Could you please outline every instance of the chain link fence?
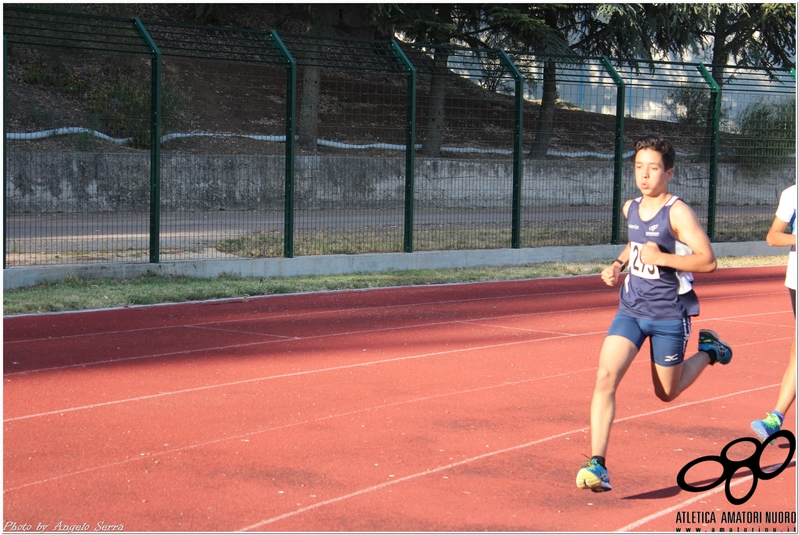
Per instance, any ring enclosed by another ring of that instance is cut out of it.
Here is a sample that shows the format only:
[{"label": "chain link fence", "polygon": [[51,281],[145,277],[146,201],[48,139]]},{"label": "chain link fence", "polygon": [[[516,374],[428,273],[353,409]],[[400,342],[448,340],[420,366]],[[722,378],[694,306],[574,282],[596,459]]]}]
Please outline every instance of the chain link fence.
[{"label": "chain link fence", "polygon": [[149,168],[144,148],[148,143],[151,51],[141,37],[134,22],[124,19],[32,12],[4,10],[4,96],[5,262],[8,266],[62,263],[105,262],[146,262],[148,258]]},{"label": "chain link fence", "polygon": [[737,241],[762,240],[769,229],[782,191],[796,180],[796,104],[795,79],[789,72],[776,72],[770,75],[760,70],[730,67],[724,71],[720,112],[721,131],[718,157],[720,170],[716,201],[715,224],[717,241]]},{"label": "chain link fence", "polygon": [[612,75],[600,58],[556,57],[540,56],[514,52],[511,57],[518,66],[527,84],[524,124],[524,157],[522,244],[527,247],[611,243],[613,238],[614,167],[616,133],[621,126],[616,119],[619,88]]},{"label": "chain link fence", "polygon": [[294,180],[294,252],[298,255],[398,252],[403,250],[406,131],[407,69],[391,42],[283,33],[280,37],[297,64],[297,152]]},{"label": "chain link fence", "polygon": [[636,196],[631,159],[634,140],[647,133],[663,134],[675,144],[678,156],[672,190],[690,204],[714,241],[763,240],[781,191],[795,181],[795,76],[793,72],[595,57],[544,57],[521,52],[219,28],[33,10],[6,5],[4,11],[4,263],[5,267],[95,262],[144,262],[386,252],[589,245],[625,242],[626,232],[620,212],[622,200]]},{"label": "chain link fence", "polygon": [[242,256],[280,256],[283,251],[285,194],[284,190],[287,88],[286,80],[291,67],[275,42],[275,36],[265,32],[183,25],[147,21],[143,23],[162,54],[161,108],[162,112],[160,170],[160,260],[236,258]]},{"label": "chain link fence", "polygon": [[490,249],[511,246],[512,214],[514,187],[514,136],[517,132],[514,69],[507,57],[495,50],[475,51],[461,47],[404,45],[403,49],[418,73],[417,114],[417,134],[414,203],[414,250]]}]

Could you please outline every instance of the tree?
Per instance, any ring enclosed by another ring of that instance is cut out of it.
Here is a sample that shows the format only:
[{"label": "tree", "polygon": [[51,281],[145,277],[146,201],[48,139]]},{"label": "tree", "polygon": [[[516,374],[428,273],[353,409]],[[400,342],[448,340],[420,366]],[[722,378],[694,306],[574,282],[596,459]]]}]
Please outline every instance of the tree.
[{"label": "tree", "polygon": [[530,157],[544,159],[551,138],[557,90],[557,62],[569,57],[576,61],[583,55],[594,56],[599,55],[648,61],[671,56],[683,59],[688,50],[696,54],[709,46],[712,52],[712,75],[720,87],[724,82],[724,66],[731,60],[737,64],[768,68],[794,66],[795,44],[795,4],[683,4],[671,3],[637,4],[382,4],[374,16],[376,21],[390,26],[412,42],[445,45],[432,48],[436,73],[431,78],[428,123],[423,142],[423,153],[439,155],[443,132],[448,57],[446,45],[462,42],[476,49],[490,48],[501,42],[505,48],[537,54],[543,61],[542,100]]},{"label": "tree", "polygon": [[[321,81],[321,67],[317,65],[310,65],[305,67],[303,71],[302,94],[300,105],[298,123],[298,144],[301,149],[317,151],[318,127]],[[328,36],[332,34],[334,22],[339,11],[335,5],[322,3],[320,4],[310,4],[308,8],[310,16],[307,33],[316,36]]]},{"label": "tree", "polygon": [[[545,158],[551,137],[557,91],[557,61],[567,61],[570,54],[579,62],[578,55],[600,55],[652,61],[656,54],[674,53],[680,55],[697,41],[686,29],[684,18],[690,16],[674,4],[512,4],[489,9],[489,13],[500,29],[508,33],[512,41],[526,50],[543,57],[543,84],[542,101],[535,132],[535,138],[529,154],[531,158]],[[548,32],[530,24],[533,19],[543,22]],[[557,54],[568,58],[556,58]]]},{"label": "tree", "polygon": [[[373,5],[367,8],[362,5],[352,4],[333,4],[319,3],[307,5],[307,34],[317,37],[328,37],[337,33],[354,34],[364,38],[387,34],[384,21],[387,11],[382,5]],[[316,151],[317,146],[322,74],[322,67],[318,65],[307,65],[303,69],[302,90],[298,121],[298,144],[302,149]],[[313,55],[319,54],[323,45],[318,43],[311,46],[309,52]]]},{"label": "tree", "polygon": [[428,121],[422,139],[421,153],[430,156],[439,156],[442,147],[445,116],[445,103],[447,80],[450,75],[448,71],[449,54],[447,45],[457,41],[478,44],[473,35],[479,32],[481,17],[479,4],[397,4],[388,16],[396,31],[403,33],[411,41],[421,44],[429,43],[433,44],[433,71],[431,75],[427,113]]},{"label": "tree", "polygon": [[[738,66],[760,67],[765,69],[770,73],[776,68],[795,68],[796,39],[796,4],[687,4],[684,8],[687,12],[691,31],[697,41],[710,45],[711,55],[711,76],[721,89],[725,84],[725,75],[728,64],[732,63]],[[705,138],[709,140],[712,127],[713,110],[708,108]],[[703,154],[707,154],[710,146],[706,144],[703,148]]]},{"label": "tree", "polygon": [[[579,54],[621,56],[651,60],[655,52],[682,52],[695,38],[684,30],[682,17],[689,16],[672,5],[610,4],[400,4],[393,13],[392,20],[396,28],[414,40],[446,44],[459,40],[478,50],[500,42],[524,52],[534,53],[543,59],[542,101],[530,155],[534,158],[544,158],[551,138],[557,92],[557,62],[564,57],[579,61]],[[440,137],[437,130],[443,126],[443,77],[434,75],[431,85],[430,107],[428,115],[431,119],[423,147],[428,154],[435,154],[440,147]],[[437,49],[435,55],[436,64],[446,66],[447,58]]]},{"label": "tree", "polygon": [[[454,5],[449,4],[430,5],[422,4],[410,6],[406,5],[399,7],[395,13],[394,21],[397,27],[405,32],[415,41],[424,43],[429,42],[446,45],[459,33],[453,18]],[[433,49],[435,70],[431,77],[427,115],[428,121],[425,133],[422,137],[422,154],[434,156],[439,155],[443,140],[443,132],[445,117],[446,76],[448,57],[446,46]]]},{"label": "tree", "polygon": [[557,65],[554,55],[561,54],[572,55],[568,43],[569,31],[564,23],[569,21],[572,13],[568,7],[547,4],[520,6],[519,12],[513,13],[513,7],[499,6],[488,9],[489,15],[496,24],[507,31],[512,41],[521,42],[527,47],[540,53],[544,58],[542,82],[542,99],[532,147],[529,154],[534,158],[545,158],[552,134],[557,93]]},{"label": "tree", "polygon": [[697,41],[710,46],[712,75],[717,84],[722,87],[725,81],[724,76],[726,66],[731,63],[739,66],[760,67],[770,72],[775,68],[795,68],[796,40],[796,4],[687,4],[685,8],[688,12],[688,20],[692,20],[692,31]]}]

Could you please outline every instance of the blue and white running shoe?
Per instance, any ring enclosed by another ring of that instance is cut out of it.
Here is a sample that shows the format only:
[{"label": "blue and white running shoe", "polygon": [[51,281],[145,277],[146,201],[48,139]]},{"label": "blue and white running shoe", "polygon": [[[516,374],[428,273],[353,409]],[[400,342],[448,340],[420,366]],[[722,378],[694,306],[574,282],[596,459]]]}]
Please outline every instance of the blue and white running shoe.
[{"label": "blue and white running shoe", "polygon": [[733,354],[732,349],[729,345],[721,341],[716,333],[711,330],[700,330],[699,335],[699,350],[707,353],[710,357],[711,366],[717,362],[723,365],[728,364],[731,360]]}]

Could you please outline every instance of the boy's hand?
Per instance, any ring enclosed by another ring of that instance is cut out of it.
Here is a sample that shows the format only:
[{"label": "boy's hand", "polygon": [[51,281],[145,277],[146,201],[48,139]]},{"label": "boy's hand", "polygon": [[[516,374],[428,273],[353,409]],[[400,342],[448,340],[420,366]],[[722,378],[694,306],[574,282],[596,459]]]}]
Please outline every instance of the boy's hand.
[{"label": "boy's hand", "polygon": [[614,286],[618,281],[621,270],[620,265],[614,263],[609,266],[603,269],[601,273],[601,277],[604,282],[609,286]]},{"label": "boy's hand", "polygon": [[656,266],[661,265],[663,254],[656,243],[651,241],[644,244],[641,249],[640,255],[640,259],[642,263]]}]

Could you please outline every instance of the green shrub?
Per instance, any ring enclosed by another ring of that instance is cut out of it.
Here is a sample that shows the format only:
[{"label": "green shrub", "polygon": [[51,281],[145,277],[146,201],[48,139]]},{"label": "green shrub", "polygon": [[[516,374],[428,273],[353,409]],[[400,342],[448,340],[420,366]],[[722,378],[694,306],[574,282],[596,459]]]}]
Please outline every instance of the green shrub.
[{"label": "green shrub", "polygon": [[778,100],[768,100],[763,97],[759,97],[747,105],[738,116],[736,120],[736,126],[739,135],[734,146],[735,159],[739,163],[774,163],[793,158],[795,153],[795,136],[796,120],[795,97]]},{"label": "green shrub", "polygon": [[[665,92],[664,103],[665,107],[677,124],[694,127],[705,127],[708,123],[709,111],[711,99],[711,90],[707,85],[697,84],[683,84],[670,88]],[[720,113],[720,125],[722,129],[729,126],[730,108],[722,106]]]}]

